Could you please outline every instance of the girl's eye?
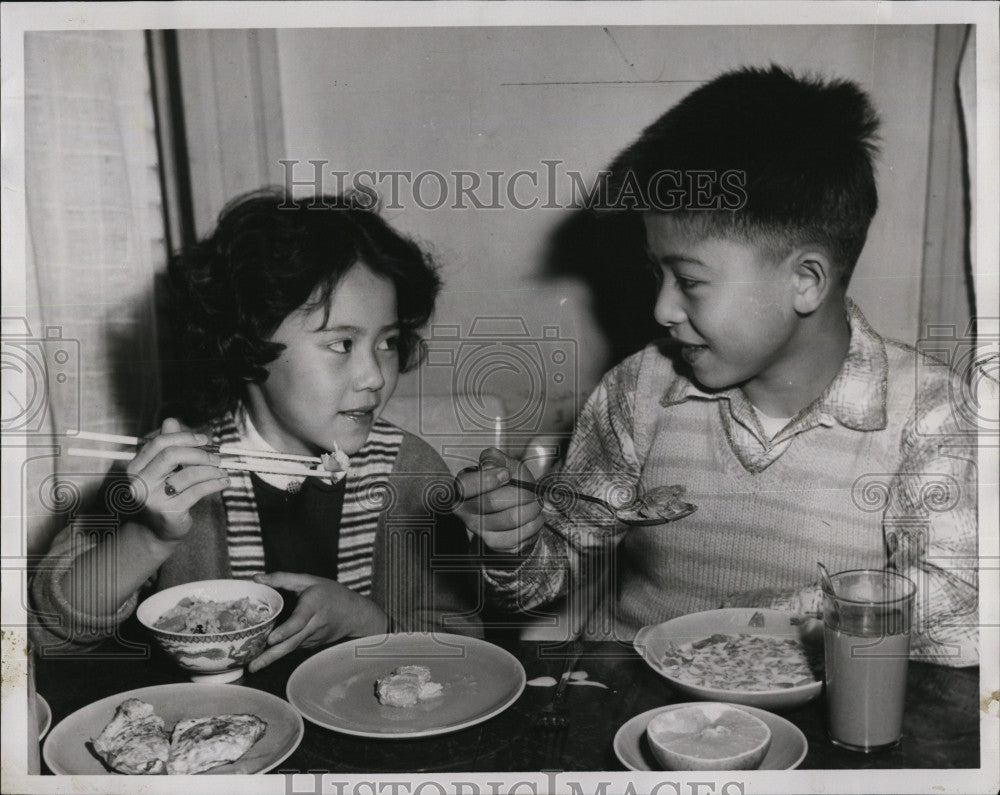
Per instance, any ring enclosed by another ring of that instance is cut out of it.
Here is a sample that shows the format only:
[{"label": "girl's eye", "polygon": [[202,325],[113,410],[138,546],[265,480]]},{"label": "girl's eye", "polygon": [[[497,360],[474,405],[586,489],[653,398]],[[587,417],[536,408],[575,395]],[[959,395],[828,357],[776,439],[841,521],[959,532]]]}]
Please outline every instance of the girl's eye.
[{"label": "girl's eye", "polygon": [[388,351],[397,350],[399,343],[399,336],[393,336],[385,339],[378,343],[378,350]]},{"label": "girl's eye", "polygon": [[330,350],[336,353],[347,354],[351,352],[353,340],[349,339],[345,339],[341,340],[338,340],[331,343],[327,346]]},{"label": "girl's eye", "polygon": [[683,290],[689,290],[698,286],[701,282],[694,280],[685,278],[681,276],[677,276],[676,279],[678,286]]}]

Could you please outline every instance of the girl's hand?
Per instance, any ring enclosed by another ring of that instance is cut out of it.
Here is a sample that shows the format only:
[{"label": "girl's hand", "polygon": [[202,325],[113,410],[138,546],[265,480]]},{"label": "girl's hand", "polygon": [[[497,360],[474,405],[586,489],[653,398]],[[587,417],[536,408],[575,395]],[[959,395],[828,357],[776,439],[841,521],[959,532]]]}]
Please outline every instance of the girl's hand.
[{"label": "girl's hand", "polygon": [[192,525],[191,508],[205,496],[221,491],[229,484],[229,477],[219,468],[221,457],[200,448],[211,441],[206,435],[194,433],[186,429],[175,419],[167,419],[163,422],[160,434],[142,446],[135,458],[127,464],[126,471],[143,486],[132,485],[136,499],[144,499],[143,523],[160,542],[176,542],[186,536]]},{"label": "girl's hand", "polygon": [[287,620],[271,632],[267,639],[268,648],[248,665],[250,673],[261,669],[300,646],[309,647],[331,643],[346,637],[360,637],[387,632],[389,618],[375,603],[335,581],[306,574],[275,572],[256,576],[254,580],[272,587],[297,592],[298,598],[296,606]]}]

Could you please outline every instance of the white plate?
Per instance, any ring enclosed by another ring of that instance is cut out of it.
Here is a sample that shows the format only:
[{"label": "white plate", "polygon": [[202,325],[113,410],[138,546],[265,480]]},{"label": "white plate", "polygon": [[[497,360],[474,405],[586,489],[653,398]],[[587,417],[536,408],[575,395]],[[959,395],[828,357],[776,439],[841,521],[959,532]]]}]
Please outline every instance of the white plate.
[{"label": "white plate", "polygon": [[[799,686],[761,691],[743,690],[727,690],[695,685],[681,681],[668,674],[661,662],[671,643],[684,643],[706,638],[716,633],[733,635],[744,634],[799,640],[799,627],[792,621],[798,617],[790,612],[752,608],[728,608],[685,615],[657,625],[643,627],[636,635],[634,645],[639,654],[652,668],[663,676],[678,690],[702,700],[721,701],[770,709],[786,710],[800,706],[819,695],[822,689],[822,681],[818,680]],[[755,616],[759,617],[756,623],[763,626],[750,626],[750,621]]]},{"label": "white plate", "polygon": [[[804,734],[791,722],[770,712],[743,704],[739,707],[765,721],[772,733],[771,744],[758,770],[785,770],[797,768],[806,756],[808,749],[808,743]],[[634,771],[653,771],[662,769],[649,748],[645,730],[650,722],[657,714],[690,705],[682,703],[652,709],[634,717],[621,726],[615,736],[613,745],[616,756],[625,767]]]},{"label": "white plate", "polygon": [[279,697],[257,689],[228,684],[179,683],[146,687],[110,696],[78,710],[56,725],[48,736],[43,748],[45,762],[53,773],[70,775],[105,774],[111,772],[91,750],[91,742],[111,720],[118,705],[129,698],[137,698],[152,705],[169,730],[181,719],[226,714],[253,714],[267,722],[267,729],[263,737],[240,759],[204,772],[208,775],[263,773],[276,767],[293,752],[301,740],[304,730],[302,719],[290,705]]},{"label": "white plate", "polygon": [[[521,663],[505,650],[481,640],[451,634],[403,633],[356,639],[322,651],[305,661],[292,673],[287,685],[288,700],[305,718],[322,727],[357,736],[398,739],[430,736],[455,731],[484,721],[498,714],[515,702],[525,687],[526,677]],[[443,695],[406,709],[381,705],[375,694],[376,681],[402,665],[421,664],[430,669],[432,681],[443,684]]]},{"label": "white plate", "polygon": [[51,725],[52,714],[50,706],[42,696],[36,693],[36,712],[38,727],[39,742],[45,737]]}]

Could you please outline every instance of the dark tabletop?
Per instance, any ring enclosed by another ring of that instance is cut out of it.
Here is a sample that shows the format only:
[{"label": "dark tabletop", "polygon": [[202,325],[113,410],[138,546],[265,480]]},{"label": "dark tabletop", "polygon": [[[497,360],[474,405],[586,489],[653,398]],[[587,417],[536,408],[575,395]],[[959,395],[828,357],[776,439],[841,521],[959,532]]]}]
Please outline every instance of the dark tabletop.
[{"label": "dark tabletop", "polygon": [[[570,686],[564,700],[572,721],[569,730],[553,739],[530,728],[532,715],[553,696],[553,687],[529,687],[509,709],[481,724],[445,735],[411,740],[368,739],[340,734],[305,721],[305,734],[300,746],[275,772],[387,773],[392,772],[502,772],[558,769],[569,771],[624,771],[611,745],[617,729],[634,715],[659,706],[692,699],[676,691],[626,644],[586,642],[576,669],[586,671],[590,679],[608,687]],[[979,669],[958,669],[910,663],[902,743],[893,750],[867,755],[836,748],[825,737],[823,698],[782,714],[805,733],[810,747],[801,769],[979,768]],[[103,697],[145,686],[187,681],[182,672],[154,651],[144,658],[124,657],[121,646],[108,646],[93,654],[63,658],[42,657],[36,665],[36,687],[52,708],[54,725],[74,711]],[[559,678],[568,646],[551,643],[511,641],[503,644],[523,663],[528,679],[547,675]],[[299,650],[263,670],[235,682],[285,697],[285,686],[292,671],[317,650]]]}]

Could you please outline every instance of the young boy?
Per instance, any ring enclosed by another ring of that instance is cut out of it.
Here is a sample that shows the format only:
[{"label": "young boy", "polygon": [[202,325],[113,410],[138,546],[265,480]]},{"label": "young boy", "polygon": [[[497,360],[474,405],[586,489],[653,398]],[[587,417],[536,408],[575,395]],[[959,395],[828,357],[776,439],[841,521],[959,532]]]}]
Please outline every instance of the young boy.
[{"label": "young boy", "polygon": [[612,165],[611,202],[643,215],[649,258],[661,281],[654,316],[668,331],[668,343],[649,346],[606,373],[579,418],[559,477],[583,493],[617,500],[667,484],[683,484],[697,512],[671,525],[628,529],[588,503],[540,508],[530,492],[504,485],[518,463],[484,450],[481,471],[459,476],[467,500],[461,513],[491,551],[509,555],[486,565],[485,578],[494,599],[510,609],[534,609],[568,590],[569,570],[576,573],[597,551],[613,549],[610,579],[603,592],[609,625],[604,633],[627,641],[643,626],[726,605],[779,606],[812,613],[819,609],[817,560],[832,570],[888,566],[913,579],[918,587],[913,655],[943,664],[963,665],[977,662],[977,544],[975,452],[949,402],[950,384],[939,368],[918,368],[915,349],[880,337],[845,294],[878,202],[872,163],[878,120],[865,94],[853,83],[799,79],[774,66],[727,73],[698,89],[651,125]]}]

